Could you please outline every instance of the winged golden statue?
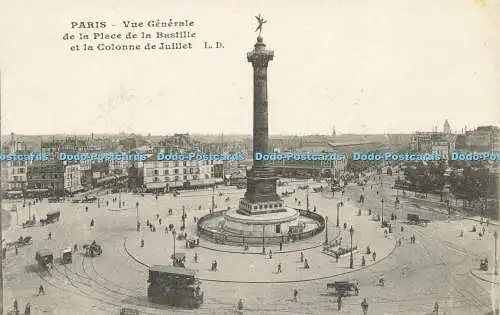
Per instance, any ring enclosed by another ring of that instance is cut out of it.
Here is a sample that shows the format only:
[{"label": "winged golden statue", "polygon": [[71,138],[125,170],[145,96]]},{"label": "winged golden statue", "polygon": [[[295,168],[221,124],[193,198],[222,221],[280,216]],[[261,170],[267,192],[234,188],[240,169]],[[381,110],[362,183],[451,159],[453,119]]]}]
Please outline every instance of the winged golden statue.
[{"label": "winged golden statue", "polygon": [[256,32],[258,31],[259,32],[259,36],[261,35],[262,29],[263,24],[267,23],[267,20],[264,20],[264,19],[261,15],[260,13],[257,17],[256,15],[255,17],[257,20],[259,25],[258,26],[255,31]]}]

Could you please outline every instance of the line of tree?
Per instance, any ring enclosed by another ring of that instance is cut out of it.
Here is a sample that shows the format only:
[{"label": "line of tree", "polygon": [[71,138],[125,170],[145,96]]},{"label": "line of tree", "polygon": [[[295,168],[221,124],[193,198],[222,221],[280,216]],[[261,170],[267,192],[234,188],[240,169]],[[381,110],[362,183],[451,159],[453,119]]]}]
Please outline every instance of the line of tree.
[{"label": "line of tree", "polygon": [[[492,198],[498,199],[498,177],[489,171],[485,166],[480,163],[473,164],[467,163],[452,163],[449,174],[449,184],[450,191],[456,199],[464,201],[464,206],[471,206],[472,202]],[[436,162],[427,162],[425,165],[422,161],[415,164],[406,164],[405,174],[406,180],[398,177],[395,183],[396,187],[407,186],[409,190],[425,194],[432,193],[441,194],[446,183],[445,175],[446,169],[446,165],[443,160]]]}]

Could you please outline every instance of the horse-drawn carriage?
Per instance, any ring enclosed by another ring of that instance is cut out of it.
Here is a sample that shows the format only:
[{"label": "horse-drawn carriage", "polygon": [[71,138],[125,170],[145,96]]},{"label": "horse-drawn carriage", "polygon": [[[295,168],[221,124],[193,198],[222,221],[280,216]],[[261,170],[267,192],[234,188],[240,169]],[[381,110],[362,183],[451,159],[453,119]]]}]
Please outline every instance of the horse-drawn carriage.
[{"label": "horse-drawn carriage", "polygon": [[6,243],[6,247],[9,248],[7,247],[18,246],[16,247],[24,246],[32,244],[32,237],[30,236],[23,237],[21,236],[14,242],[10,242]]},{"label": "horse-drawn carriage", "polygon": [[100,256],[102,253],[102,247],[94,241],[90,244],[87,244],[83,245],[83,249],[85,250],[85,255],[88,256],[93,257]]},{"label": "horse-drawn carriage", "polygon": [[418,225],[427,226],[427,224],[431,221],[427,219],[422,219],[419,215],[411,213],[408,213],[407,216],[407,220],[409,224],[413,224]]},{"label": "horse-drawn carriage", "polygon": [[71,247],[70,247],[63,249],[61,257],[61,263],[64,264],[72,263],[72,251]]},{"label": "horse-drawn carriage", "polygon": [[198,246],[199,244],[199,239],[192,239],[188,238],[187,240],[186,238],[186,247],[189,248],[194,248]]},{"label": "horse-drawn carriage", "polygon": [[341,281],[336,281],[332,283],[327,283],[327,290],[332,289],[334,289],[333,294],[343,296],[350,296],[354,294],[356,297],[359,293],[359,286],[357,282]]},{"label": "horse-drawn carriage", "polygon": [[38,263],[38,265],[44,268],[52,267],[53,265],[53,254],[48,249],[44,249],[44,250],[37,251],[36,254],[35,258]]},{"label": "horse-drawn carriage", "polygon": [[36,220],[28,220],[24,222],[23,221],[22,226],[23,228],[27,228],[32,227],[36,224]]},{"label": "horse-drawn carriage", "polygon": [[321,187],[317,187],[313,188],[313,192],[316,193],[323,192],[323,186],[319,186]]},{"label": "horse-drawn carriage", "polygon": [[186,255],[185,253],[176,253],[176,254],[171,256],[171,258],[173,261],[173,266],[176,267],[185,267]]},{"label": "horse-drawn carriage", "polygon": [[46,218],[44,219],[40,219],[40,223],[43,225],[44,225],[57,222],[58,221],[59,221],[60,216],[60,212],[58,211],[53,212],[47,213]]},{"label": "horse-drawn carriage", "polygon": [[480,264],[480,270],[483,271],[488,271],[488,261],[486,257],[485,259],[481,259]]}]

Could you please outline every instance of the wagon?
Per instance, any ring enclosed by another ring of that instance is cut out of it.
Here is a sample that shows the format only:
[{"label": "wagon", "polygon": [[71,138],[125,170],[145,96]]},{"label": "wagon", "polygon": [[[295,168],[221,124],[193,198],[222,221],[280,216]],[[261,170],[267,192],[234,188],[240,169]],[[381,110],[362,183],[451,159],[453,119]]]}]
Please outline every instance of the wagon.
[{"label": "wagon", "polygon": [[199,244],[199,240],[197,239],[188,239],[186,240],[187,248],[194,248],[198,246]]},{"label": "wagon", "polygon": [[53,253],[46,249],[45,250],[41,250],[36,252],[36,254],[35,258],[38,263],[41,267],[48,268],[48,267],[53,265]]},{"label": "wagon", "polygon": [[426,226],[431,221],[427,219],[421,219],[419,215],[411,213],[408,213],[407,218],[408,223],[411,224]]},{"label": "wagon", "polygon": [[69,246],[68,248],[66,248],[62,251],[62,255],[61,260],[62,264],[65,264],[72,263],[72,250]]},{"label": "wagon", "polygon": [[327,290],[332,289],[334,289],[333,293],[337,295],[344,296],[350,296],[354,294],[356,297],[359,293],[359,287],[357,283],[356,282],[342,281],[336,281],[332,283],[327,283]]}]

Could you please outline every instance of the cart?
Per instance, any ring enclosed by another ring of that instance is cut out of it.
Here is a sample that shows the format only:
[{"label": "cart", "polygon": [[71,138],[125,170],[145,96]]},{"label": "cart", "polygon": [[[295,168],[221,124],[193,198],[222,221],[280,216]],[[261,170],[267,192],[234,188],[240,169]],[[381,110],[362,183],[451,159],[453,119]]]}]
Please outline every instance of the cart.
[{"label": "cart", "polygon": [[52,267],[53,263],[53,253],[46,249],[45,250],[41,250],[36,252],[36,254],[35,258],[39,265],[40,266],[44,268]]},{"label": "cart", "polygon": [[430,221],[431,220],[426,219],[422,219],[419,215],[411,213],[409,213],[408,212],[407,217],[408,224],[412,224],[416,225],[427,226],[427,225]]},{"label": "cart", "polygon": [[173,266],[176,267],[185,267],[186,255],[185,253],[176,253],[176,254],[171,256],[171,258],[173,261]]},{"label": "cart", "polygon": [[72,263],[72,250],[69,246],[68,248],[63,249],[61,259],[62,264],[67,264]]},{"label": "cart", "polygon": [[336,281],[332,283],[327,283],[327,290],[332,289],[334,289],[333,294],[343,296],[349,296],[353,295],[357,296],[359,293],[359,287],[357,283],[358,282],[340,281]]},{"label": "cart", "polygon": [[186,240],[187,248],[194,248],[198,246],[199,244],[199,239],[188,239]]}]

